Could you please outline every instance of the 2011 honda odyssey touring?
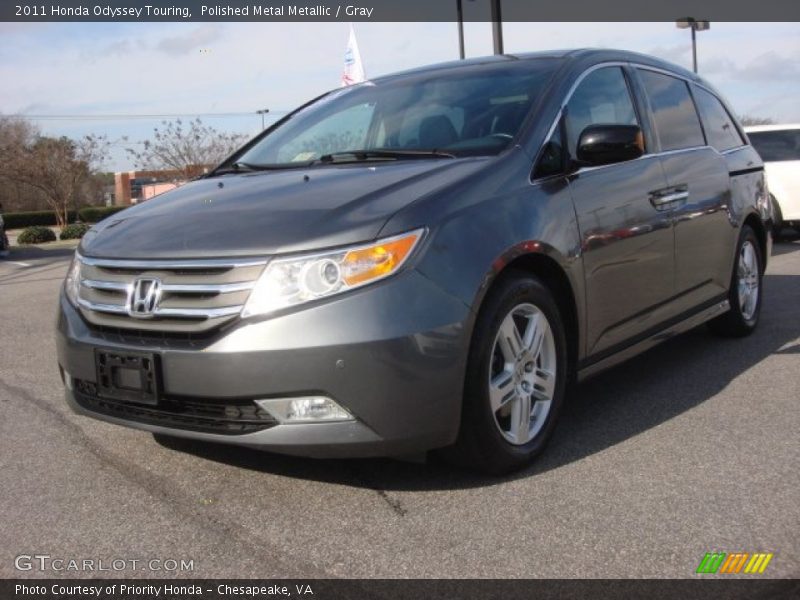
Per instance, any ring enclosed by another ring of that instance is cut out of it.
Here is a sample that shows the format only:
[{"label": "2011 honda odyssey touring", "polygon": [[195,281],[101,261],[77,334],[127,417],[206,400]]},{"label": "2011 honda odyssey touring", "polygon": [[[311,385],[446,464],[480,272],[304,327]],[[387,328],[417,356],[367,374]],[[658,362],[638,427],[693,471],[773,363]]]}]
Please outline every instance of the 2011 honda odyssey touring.
[{"label": "2011 honda odyssey touring", "polygon": [[57,327],[58,357],[69,403],[77,413],[158,433],[316,457],[405,455],[444,447],[460,461],[492,473],[522,466],[543,449],[556,424],[569,380],[589,376],[705,321],[719,333],[741,337],[756,328],[762,299],[762,277],[771,248],[771,211],[762,162],[718,92],[692,73],[647,56],[617,51],[579,50],[471,60],[419,69],[325,94],[285,117],[202,178],[104,220],[84,237],[65,279]]}]

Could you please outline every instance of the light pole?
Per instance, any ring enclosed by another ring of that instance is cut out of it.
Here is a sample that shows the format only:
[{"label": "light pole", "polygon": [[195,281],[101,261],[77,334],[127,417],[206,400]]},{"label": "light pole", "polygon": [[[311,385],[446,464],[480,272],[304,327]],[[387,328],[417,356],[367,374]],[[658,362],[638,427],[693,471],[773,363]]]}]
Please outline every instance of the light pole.
[{"label": "light pole", "polygon": [[465,57],[464,32],[463,13],[463,8],[462,4],[463,0],[456,0],[457,8],[457,22],[458,26],[459,48],[459,56],[462,61]]},{"label": "light pole", "polygon": [[[489,0],[491,9],[492,30],[494,54],[503,54],[503,40],[502,25],[501,0]],[[458,30],[459,38],[459,55],[462,60],[465,58],[464,35],[463,6],[463,0],[456,0]]]},{"label": "light pole", "polygon": [[265,116],[268,112],[269,114],[269,109],[261,109],[256,111],[256,115],[257,114],[261,115],[262,129],[263,131],[265,127]]},{"label": "light pole", "polygon": [[494,54],[497,55],[503,54],[503,34],[502,25],[501,0],[491,0],[491,15],[493,36]]},{"label": "light pole", "polygon": [[693,69],[694,73],[698,73],[697,58],[696,31],[704,31],[710,29],[710,21],[698,21],[690,17],[684,18],[686,19],[676,21],[676,26],[681,29],[691,29],[693,64]]}]

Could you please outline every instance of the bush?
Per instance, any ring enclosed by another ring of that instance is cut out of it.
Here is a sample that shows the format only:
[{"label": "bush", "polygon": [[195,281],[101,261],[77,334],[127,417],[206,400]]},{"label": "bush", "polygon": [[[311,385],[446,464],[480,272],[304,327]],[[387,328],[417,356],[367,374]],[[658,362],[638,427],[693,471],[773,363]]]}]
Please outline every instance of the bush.
[{"label": "bush", "polygon": [[92,223],[96,223],[113,214],[127,208],[126,206],[114,206],[104,207],[90,206],[82,208],[78,211],[78,215],[81,221]]},{"label": "bush", "polygon": [[54,241],[56,240],[56,235],[50,228],[43,226],[32,226],[24,229],[17,238],[17,244],[36,244]]},{"label": "bush", "polygon": [[83,223],[74,223],[68,225],[62,229],[59,235],[59,239],[63,240],[78,239],[82,238],[86,232],[90,229],[90,225]]},{"label": "bush", "polygon": [[[34,226],[53,226],[57,225],[55,214],[53,211],[28,211],[26,212],[18,212],[4,213],[3,217],[6,229],[17,229]],[[68,222],[74,222],[79,218],[82,222],[95,223],[127,207],[119,206],[112,206],[108,207],[100,206],[90,206],[79,209],[79,211],[71,210],[68,213]]]},{"label": "bush", "polygon": [[[3,218],[6,229],[17,229],[34,226],[53,226],[57,224],[55,213],[52,211],[30,211],[26,212],[4,213]],[[74,221],[77,215],[75,210],[69,211],[69,220]]]}]

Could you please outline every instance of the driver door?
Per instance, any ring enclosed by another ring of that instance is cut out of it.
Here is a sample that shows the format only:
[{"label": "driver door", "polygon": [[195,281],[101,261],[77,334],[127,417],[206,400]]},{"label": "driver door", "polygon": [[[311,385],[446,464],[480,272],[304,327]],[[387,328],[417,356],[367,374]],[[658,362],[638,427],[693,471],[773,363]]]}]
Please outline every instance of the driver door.
[{"label": "driver door", "polygon": [[[587,356],[596,359],[615,352],[669,317],[669,300],[674,292],[674,243],[672,215],[669,207],[653,205],[652,194],[667,187],[667,183],[658,157],[647,153],[637,159],[601,166],[580,168],[568,177],[579,228],[586,290]],[[590,72],[580,83],[567,103],[563,121],[567,147],[571,159],[575,161],[578,138],[585,127],[597,124],[643,125],[636,109],[626,75],[620,66],[608,66]]]}]

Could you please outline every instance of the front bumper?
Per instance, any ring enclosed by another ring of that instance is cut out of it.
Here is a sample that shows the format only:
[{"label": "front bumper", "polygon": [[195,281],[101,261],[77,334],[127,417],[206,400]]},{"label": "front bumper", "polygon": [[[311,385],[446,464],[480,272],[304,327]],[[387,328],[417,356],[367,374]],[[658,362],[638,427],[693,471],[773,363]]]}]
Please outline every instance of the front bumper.
[{"label": "front bumper", "polygon": [[208,338],[188,340],[140,335],[122,330],[112,332],[90,327],[62,293],[57,324],[58,364],[73,381],[96,384],[95,349],[154,353],[160,357],[162,397],[175,402],[188,398],[195,404],[230,401],[240,404],[267,398],[321,395],[334,399],[356,418],[348,422],[276,424],[248,433],[214,433],[194,430],[91,409],[85,400],[79,403],[77,389],[66,389],[66,399],[75,412],[122,425],[168,435],[233,444],[298,455],[320,457],[388,456],[415,453],[451,444],[457,435],[468,341],[465,324],[469,322],[469,308],[412,269],[376,285],[290,313],[261,320],[241,320]]}]

